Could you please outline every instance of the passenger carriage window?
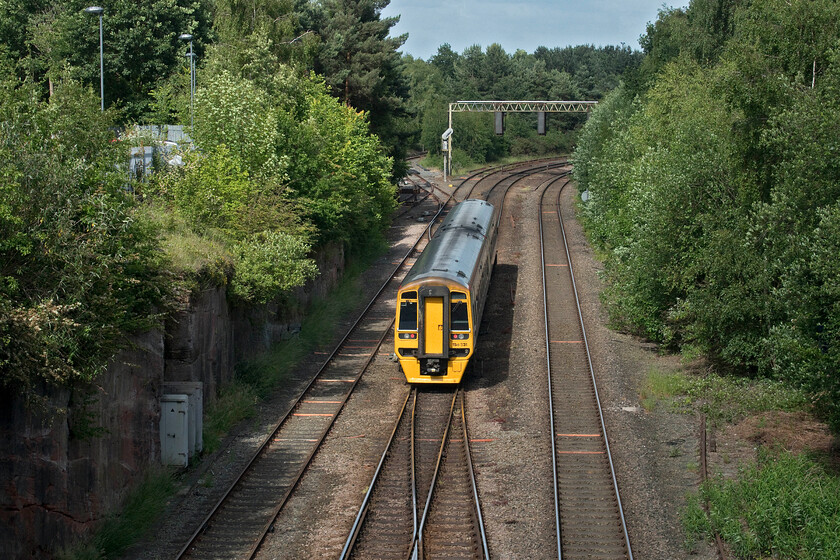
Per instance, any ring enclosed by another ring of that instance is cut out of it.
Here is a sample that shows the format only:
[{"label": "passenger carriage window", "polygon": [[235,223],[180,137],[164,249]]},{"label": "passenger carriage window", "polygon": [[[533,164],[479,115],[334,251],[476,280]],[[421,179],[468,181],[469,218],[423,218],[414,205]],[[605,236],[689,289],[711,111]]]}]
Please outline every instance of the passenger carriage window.
[{"label": "passenger carriage window", "polygon": [[469,327],[468,308],[466,295],[458,292],[452,292],[450,295],[450,328],[454,331],[468,331]]},{"label": "passenger carriage window", "polygon": [[417,331],[417,301],[400,301],[399,323],[398,330]]}]

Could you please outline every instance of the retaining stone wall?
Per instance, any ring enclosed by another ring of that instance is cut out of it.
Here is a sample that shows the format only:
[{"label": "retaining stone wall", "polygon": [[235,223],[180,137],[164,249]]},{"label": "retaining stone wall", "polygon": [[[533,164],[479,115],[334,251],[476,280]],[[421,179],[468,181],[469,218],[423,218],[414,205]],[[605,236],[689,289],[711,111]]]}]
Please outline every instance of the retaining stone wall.
[{"label": "retaining stone wall", "polygon": [[[128,492],[139,483],[148,467],[160,465],[159,402],[164,381],[203,381],[205,403],[213,401],[219,387],[232,380],[234,362],[252,357],[299,330],[303,315],[312,298],[326,295],[337,283],[345,268],[343,248],[332,246],[321,251],[316,258],[322,274],[294,294],[295,307],[268,306],[246,310],[230,307],[223,287],[208,289],[196,296],[187,310],[176,314],[165,322],[166,332],[153,331],[134,336],[131,348],[120,353],[102,376],[94,392],[87,396],[91,425],[105,429],[101,437],[71,438],[68,416],[47,419],[27,409],[13,396],[0,395],[0,558],[51,557],[59,548],[95,528],[108,512],[118,510]],[[82,397],[63,389],[43,393],[56,408],[70,408],[70,414],[79,414],[81,409],[69,401]]]}]

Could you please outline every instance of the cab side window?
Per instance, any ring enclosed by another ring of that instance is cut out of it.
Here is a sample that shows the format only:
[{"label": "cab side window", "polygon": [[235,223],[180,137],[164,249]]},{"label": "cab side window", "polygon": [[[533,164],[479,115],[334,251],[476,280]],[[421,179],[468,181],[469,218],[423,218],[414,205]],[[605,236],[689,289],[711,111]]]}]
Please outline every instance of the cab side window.
[{"label": "cab side window", "polygon": [[[399,321],[398,330],[415,331],[417,330],[417,325],[418,305],[416,300],[417,296],[417,292],[405,292],[402,296],[399,309]],[[413,297],[414,301],[409,301]]]},{"label": "cab side window", "polygon": [[450,295],[450,327],[452,331],[469,331],[469,311],[465,293],[453,292]]}]

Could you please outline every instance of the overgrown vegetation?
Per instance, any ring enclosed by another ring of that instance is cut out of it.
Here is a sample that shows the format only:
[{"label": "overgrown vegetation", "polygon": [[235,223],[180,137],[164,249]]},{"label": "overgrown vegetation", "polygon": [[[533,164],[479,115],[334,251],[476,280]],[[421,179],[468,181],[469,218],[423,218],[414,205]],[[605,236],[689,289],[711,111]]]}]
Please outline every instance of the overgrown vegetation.
[{"label": "overgrown vegetation", "polygon": [[110,130],[114,114],[100,111],[98,98],[69,77],[57,84],[50,102],[40,100],[35,84],[19,81],[10,70],[10,63],[0,54],[0,256],[0,386],[4,392],[23,396],[31,405],[42,404],[43,387],[91,382],[124,341],[124,333],[155,326],[168,291],[159,245],[151,224],[135,216],[135,199],[126,189],[123,152]]},{"label": "overgrown vegetation", "polygon": [[[180,153],[184,166],[161,166],[147,182],[130,181],[126,168],[130,138],[119,142],[114,127],[132,120],[137,111],[184,117],[190,106],[180,68],[167,83],[139,73],[132,88],[156,87],[153,98],[147,91],[126,105],[100,112],[98,95],[72,77],[86,75],[58,48],[90,20],[72,3],[59,2],[48,7],[23,2],[16,15],[35,26],[24,30],[0,26],[10,42],[0,50],[0,153],[3,157],[0,210],[0,383],[5,391],[47,404],[37,396],[47,387],[93,382],[132,332],[156,326],[170,306],[186,300],[187,293],[206,286],[228,284],[230,296],[246,306],[277,301],[318,273],[310,254],[326,243],[342,243],[349,249],[381,234],[396,203],[390,177],[393,163],[369,128],[369,117],[330,96],[322,78],[304,76],[305,67],[291,67],[289,49],[270,47],[296,28],[253,27],[237,19],[236,5],[215,14],[226,39],[251,46],[233,53],[226,45],[206,45],[212,35],[206,28],[193,46],[205,57],[193,110],[196,124],[191,134],[197,148]],[[201,30],[209,8],[199,2],[178,12],[168,24]],[[33,49],[17,64],[5,54],[7,47],[19,55],[36,41],[53,49],[48,53]],[[119,6],[109,8],[111,32],[118,37],[124,25]],[[158,71],[170,71],[172,47],[161,51]],[[291,13],[291,6],[258,6],[259,11]],[[161,5],[146,6],[159,21]],[[141,22],[138,35],[149,31]]]},{"label": "overgrown vegetation", "polygon": [[606,299],[614,324],[692,355],[704,354],[721,370],[782,381],[805,392],[836,431],[840,427],[840,260],[840,168],[837,164],[840,73],[840,6],[830,1],[803,2],[728,0],[693,0],[687,9],[664,10],[642,41],[646,56],[639,70],[600,104],[583,130],[575,154],[576,177],[581,188],[591,193],[583,212],[593,243],[606,254]]},{"label": "overgrown vegetation", "polygon": [[642,404],[647,410],[652,410],[659,406],[664,406],[680,412],[701,412],[707,416],[710,424],[719,426],[738,421],[748,416],[761,412],[775,410],[789,411],[804,410],[808,408],[808,400],[804,392],[791,388],[782,382],[766,379],[749,379],[724,376],[711,372],[701,375],[679,371],[673,372],[665,372],[654,369],[648,372],[640,393]]},{"label": "overgrown vegetation", "polygon": [[[672,401],[678,409],[702,410],[718,425],[766,410],[816,410],[836,432],[840,429],[840,270],[837,257],[840,252],[840,168],[837,164],[840,72],[840,5],[828,0],[804,2],[733,0],[693,0],[686,9],[664,9],[641,40],[646,55],[639,69],[604,99],[580,134],[574,158],[577,183],[591,195],[582,207],[587,230],[598,251],[605,255],[606,301],[614,325],[658,342],[691,358],[703,356],[711,363],[710,373],[701,377],[651,372],[641,397],[648,408]],[[694,538],[709,538],[717,531],[738,558],[838,558],[837,477],[811,458],[762,450],[757,464],[744,466],[736,479],[715,478],[706,484],[685,515],[687,529]],[[708,516],[700,507],[701,500],[711,504]]]},{"label": "overgrown vegetation", "polygon": [[[840,541],[836,538],[840,531],[840,482],[835,473],[827,472],[821,462],[810,457],[783,452],[762,450],[757,463],[745,466],[736,480],[712,478],[703,485],[699,494],[690,501],[684,520],[689,537],[712,539],[715,533],[719,534],[737,558],[780,558],[821,560],[840,557]],[[706,499],[710,504],[709,513],[705,512],[701,505]]]}]

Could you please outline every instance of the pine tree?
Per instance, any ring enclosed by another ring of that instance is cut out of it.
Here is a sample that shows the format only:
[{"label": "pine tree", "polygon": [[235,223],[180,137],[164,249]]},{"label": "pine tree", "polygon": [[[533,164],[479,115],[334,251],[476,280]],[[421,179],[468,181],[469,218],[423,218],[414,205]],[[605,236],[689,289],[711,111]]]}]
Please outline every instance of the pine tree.
[{"label": "pine tree", "polygon": [[404,76],[401,58],[397,51],[407,39],[407,34],[396,37],[388,37],[390,29],[399,21],[399,17],[381,18],[381,12],[389,4],[389,0],[327,0],[323,3],[325,20],[320,31],[323,44],[316,66],[318,73],[323,74],[326,82],[334,95],[347,105],[368,112],[372,132],[376,133],[388,148],[395,161],[395,171],[401,171],[400,163],[406,151],[401,141],[408,135],[401,132],[401,121],[406,117],[406,100],[408,96],[408,86]]}]

